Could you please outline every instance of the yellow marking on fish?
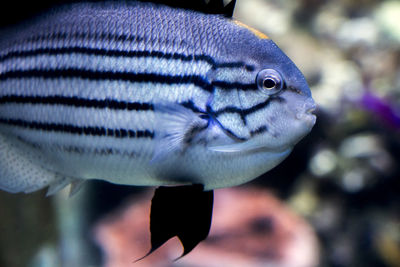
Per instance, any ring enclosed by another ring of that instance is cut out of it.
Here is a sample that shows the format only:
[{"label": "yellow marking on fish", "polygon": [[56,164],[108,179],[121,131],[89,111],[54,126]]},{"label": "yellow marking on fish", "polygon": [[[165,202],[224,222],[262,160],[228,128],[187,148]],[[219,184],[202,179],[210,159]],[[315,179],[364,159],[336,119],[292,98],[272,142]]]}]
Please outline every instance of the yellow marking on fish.
[{"label": "yellow marking on fish", "polygon": [[263,33],[258,30],[251,27],[237,20],[233,20],[233,22],[237,25],[245,28],[249,30],[259,38],[262,39],[270,39],[267,35]]}]

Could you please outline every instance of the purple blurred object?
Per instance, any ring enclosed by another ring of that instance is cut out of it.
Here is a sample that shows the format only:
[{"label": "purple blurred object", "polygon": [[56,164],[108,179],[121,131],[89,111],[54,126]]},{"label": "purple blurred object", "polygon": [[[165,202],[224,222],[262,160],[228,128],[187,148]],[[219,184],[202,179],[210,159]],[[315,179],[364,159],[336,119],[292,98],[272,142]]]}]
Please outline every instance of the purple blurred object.
[{"label": "purple blurred object", "polygon": [[396,107],[392,102],[387,99],[381,98],[367,90],[360,100],[362,107],[374,114],[380,119],[381,119],[384,124],[392,128],[396,129],[400,129],[400,107]]}]

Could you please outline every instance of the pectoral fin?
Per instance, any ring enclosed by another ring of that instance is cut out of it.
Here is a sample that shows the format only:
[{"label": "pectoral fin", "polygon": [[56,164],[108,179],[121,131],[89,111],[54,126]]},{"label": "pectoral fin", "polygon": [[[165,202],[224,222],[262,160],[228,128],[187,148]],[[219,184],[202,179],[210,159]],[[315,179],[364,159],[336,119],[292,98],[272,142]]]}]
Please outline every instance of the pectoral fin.
[{"label": "pectoral fin", "polygon": [[159,142],[158,148],[153,157],[152,161],[156,161],[164,159],[174,152],[178,151],[183,152],[191,143],[197,135],[207,128],[208,123],[207,119],[202,118],[202,113],[195,112],[181,105],[174,103],[164,104],[155,105],[155,111],[159,113],[159,121],[157,125],[159,134],[156,137]]},{"label": "pectoral fin", "polygon": [[151,245],[151,249],[143,258],[149,255],[172,237],[177,236],[183,245],[184,250],[182,254],[178,259],[186,255],[202,241],[208,236],[211,224],[213,204],[213,191],[204,191],[203,185],[191,185],[189,186],[167,187],[160,187],[156,189],[154,196],[152,200],[150,219]]}]

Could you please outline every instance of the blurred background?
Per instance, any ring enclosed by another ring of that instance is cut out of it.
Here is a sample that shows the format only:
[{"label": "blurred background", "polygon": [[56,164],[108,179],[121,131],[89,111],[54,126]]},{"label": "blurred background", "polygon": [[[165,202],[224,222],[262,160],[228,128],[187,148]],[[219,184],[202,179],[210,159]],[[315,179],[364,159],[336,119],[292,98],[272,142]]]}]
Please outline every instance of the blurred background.
[{"label": "blurred background", "polygon": [[[248,184],[230,189],[216,190],[213,222],[209,238],[182,260],[173,261],[182,251],[178,240],[174,239],[149,257],[137,263],[132,263],[149,250],[148,216],[153,189],[113,185],[101,182],[90,182],[75,196],[68,198],[68,190],[51,197],[45,197],[45,190],[29,195],[0,192],[0,266],[113,266],[274,266],[278,267],[315,266],[400,266],[400,23],[400,0],[238,0],[234,17],[268,34],[300,68],[306,77],[318,106],[317,123],[310,135],[298,144],[291,155],[277,168]],[[16,1],[12,6],[1,10],[1,26],[17,21],[25,15]],[[16,14],[8,19],[6,14]]]}]

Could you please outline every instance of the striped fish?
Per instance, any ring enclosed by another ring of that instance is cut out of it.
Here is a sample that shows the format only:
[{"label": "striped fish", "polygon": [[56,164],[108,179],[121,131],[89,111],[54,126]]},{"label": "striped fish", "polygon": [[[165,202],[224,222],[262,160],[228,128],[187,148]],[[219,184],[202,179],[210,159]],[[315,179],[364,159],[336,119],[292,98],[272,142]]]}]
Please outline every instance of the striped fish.
[{"label": "striped fish", "polygon": [[48,186],[50,195],[71,183],[76,184],[89,179],[100,179],[119,184],[146,186],[200,184],[207,190],[241,184],[253,179],[277,165],[289,154],[295,144],[311,130],[317,118],[312,113],[316,107],[304,77],[291,60],[265,35],[233,19],[149,3],[116,1],[105,3],[83,3],[67,5],[20,26],[0,32],[0,189],[10,192],[31,192]]}]

